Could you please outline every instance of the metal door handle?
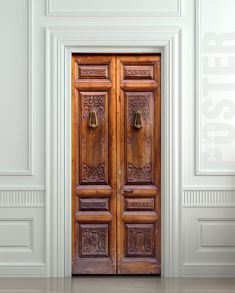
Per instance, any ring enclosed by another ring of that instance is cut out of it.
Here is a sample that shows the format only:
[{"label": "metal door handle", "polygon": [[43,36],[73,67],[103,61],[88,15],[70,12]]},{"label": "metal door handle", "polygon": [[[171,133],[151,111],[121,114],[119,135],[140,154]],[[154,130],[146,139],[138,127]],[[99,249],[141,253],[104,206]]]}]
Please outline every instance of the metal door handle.
[{"label": "metal door handle", "polygon": [[139,129],[143,127],[142,116],[140,109],[139,111],[138,109],[135,115],[134,122],[134,127],[137,129]]},{"label": "metal door handle", "polygon": [[133,193],[133,190],[123,190],[124,195],[125,194],[129,194]]},{"label": "metal door handle", "polygon": [[91,109],[93,110],[90,110],[89,117],[89,127],[93,128],[97,128],[98,126],[98,121],[97,114],[95,109]]}]

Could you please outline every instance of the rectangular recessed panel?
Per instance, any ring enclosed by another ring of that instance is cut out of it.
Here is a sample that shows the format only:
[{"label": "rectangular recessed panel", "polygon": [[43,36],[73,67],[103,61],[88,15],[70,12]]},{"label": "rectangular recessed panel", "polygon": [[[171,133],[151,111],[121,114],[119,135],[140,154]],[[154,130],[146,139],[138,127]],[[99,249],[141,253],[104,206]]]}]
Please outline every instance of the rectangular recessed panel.
[{"label": "rectangular recessed panel", "polygon": [[154,173],[154,167],[153,169],[154,159],[153,155],[154,151],[154,92],[125,92],[124,96],[125,100],[125,117],[126,121],[125,125],[126,147],[126,179],[128,184],[148,184],[153,183]]},{"label": "rectangular recessed panel", "polygon": [[150,257],[154,256],[154,224],[126,224],[126,228],[125,226],[126,232],[125,242],[126,256],[129,257]]},{"label": "rectangular recessed panel", "polygon": [[80,134],[80,161],[81,159],[80,182],[82,184],[108,184],[108,158],[107,145],[109,144],[108,135],[108,91],[82,91],[80,94],[80,102],[81,112],[80,119],[81,123]]},{"label": "rectangular recessed panel", "polygon": [[133,2],[132,0],[118,1],[113,1],[101,0],[97,1],[89,0],[85,1],[69,0],[47,0],[48,4],[49,14],[61,16],[77,16],[81,15],[85,13],[89,15],[99,15],[99,13],[106,16],[119,15],[120,13],[125,15],[129,13],[131,14],[136,13],[141,15],[145,13],[148,15],[154,13],[161,16],[161,14],[166,15],[173,16],[171,15],[178,16],[180,13],[179,9],[180,7],[180,0],[144,0],[146,1],[136,0]]},{"label": "rectangular recessed panel", "polygon": [[123,79],[134,80],[153,80],[154,78],[154,65],[123,65]]},{"label": "rectangular recessed panel", "polygon": [[31,23],[29,17],[30,1],[26,0],[8,0],[6,1],[0,1],[1,5],[0,12],[1,42],[0,67],[1,86],[0,87],[0,115],[1,119],[0,128],[1,139],[0,164],[0,173],[11,175],[28,173],[30,169],[30,164],[31,156],[30,152],[31,144],[30,122],[31,110],[30,101],[32,98],[30,90],[31,76],[28,69],[31,65],[31,60],[30,47],[32,46],[29,34]]},{"label": "rectangular recessed panel", "polygon": [[235,0],[196,0],[198,10],[197,21],[197,60],[196,64],[198,73],[196,86],[198,95],[197,100],[197,127],[198,133],[196,133],[197,141],[197,165],[198,173],[202,175],[218,175],[235,174],[235,158],[234,154],[235,144],[235,81],[235,23],[234,18],[235,4]]},{"label": "rectangular recessed panel", "polygon": [[78,80],[80,79],[84,80],[88,79],[102,79],[102,80],[110,78],[109,77],[109,66],[107,65],[78,65]]},{"label": "rectangular recessed panel", "polygon": [[125,209],[128,211],[154,211],[154,198],[125,198]]},{"label": "rectangular recessed panel", "polygon": [[79,202],[80,210],[83,211],[108,211],[109,209],[109,198],[80,198],[80,204]]},{"label": "rectangular recessed panel", "polygon": [[108,240],[109,235],[108,234],[108,224],[80,224],[80,249],[79,256],[82,257],[108,257],[109,253]]},{"label": "rectangular recessed panel", "polygon": [[210,223],[202,223],[201,226],[201,247],[231,247],[235,247],[235,222],[233,223],[228,223],[227,221],[223,222],[214,222],[213,224],[212,220]]},{"label": "rectangular recessed panel", "polygon": [[20,220],[18,221],[14,220],[14,221],[5,220],[1,220],[0,223],[0,249],[3,248],[8,248],[12,247],[17,248],[29,248],[31,245],[31,234],[30,236],[31,230],[31,221],[24,221]]}]

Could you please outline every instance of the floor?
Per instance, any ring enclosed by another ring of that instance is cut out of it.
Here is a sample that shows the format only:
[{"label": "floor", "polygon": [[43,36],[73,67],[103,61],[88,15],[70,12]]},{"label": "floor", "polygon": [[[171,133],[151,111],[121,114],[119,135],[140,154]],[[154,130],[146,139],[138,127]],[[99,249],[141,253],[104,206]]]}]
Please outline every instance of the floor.
[{"label": "floor", "polygon": [[213,278],[215,279],[165,279],[151,276],[147,277],[137,276],[139,277],[117,277],[103,276],[101,277],[78,277],[61,279],[42,279],[4,278],[0,279],[0,293],[63,293],[75,293],[73,292],[82,293],[162,293],[209,293],[235,293],[235,279],[231,278],[223,279]]}]

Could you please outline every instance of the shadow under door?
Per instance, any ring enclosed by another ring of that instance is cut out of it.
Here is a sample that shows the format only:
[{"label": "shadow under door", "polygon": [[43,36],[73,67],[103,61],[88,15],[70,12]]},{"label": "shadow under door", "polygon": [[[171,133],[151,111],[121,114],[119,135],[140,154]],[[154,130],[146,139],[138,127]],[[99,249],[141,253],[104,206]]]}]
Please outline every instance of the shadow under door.
[{"label": "shadow under door", "polygon": [[160,212],[160,195],[161,151],[160,120],[161,108],[160,104],[161,56],[148,54],[124,55],[94,55],[74,54],[72,58],[72,114],[73,132],[72,136],[73,156],[73,180],[72,185],[73,209],[72,228],[73,232],[72,263],[72,274],[160,274],[161,251]]}]

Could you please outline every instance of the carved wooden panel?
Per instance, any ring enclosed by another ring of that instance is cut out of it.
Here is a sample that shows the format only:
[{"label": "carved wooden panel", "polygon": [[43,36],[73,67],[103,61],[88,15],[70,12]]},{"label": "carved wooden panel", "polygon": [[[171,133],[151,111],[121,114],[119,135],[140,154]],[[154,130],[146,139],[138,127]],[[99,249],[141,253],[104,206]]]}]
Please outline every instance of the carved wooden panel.
[{"label": "carved wooden panel", "polygon": [[153,256],[154,254],[154,225],[152,224],[127,224],[126,227],[126,256],[129,257],[146,257]]},{"label": "carved wooden panel", "polygon": [[128,182],[131,183],[144,183],[151,182],[152,176],[152,164],[150,163],[147,164],[142,167],[137,167],[132,164],[128,162],[127,169],[127,174]]},{"label": "carved wooden panel", "polygon": [[81,212],[82,211],[108,211],[109,209],[109,198],[80,198],[79,204]]},{"label": "carved wooden panel", "polygon": [[81,79],[108,79],[109,77],[109,66],[107,65],[78,65],[78,78]]},{"label": "carved wooden panel", "polygon": [[104,164],[100,164],[96,166],[89,166],[88,164],[82,163],[82,182],[85,183],[94,183],[98,182],[101,183],[106,182],[105,179],[105,166]]},{"label": "carved wooden panel", "polygon": [[[81,113],[80,150],[81,161],[80,170],[80,184],[108,184],[108,152],[107,148],[108,136],[108,92],[100,91],[80,91]],[[94,128],[89,126],[90,118],[90,112],[94,110],[97,116],[98,127]]]},{"label": "carved wooden panel", "polygon": [[125,210],[128,211],[154,211],[154,198],[125,198]]},{"label": "carved wooden panel", "polygon": [[82,100],[82,115],[83,119],[85,119],[89,117],[89,114],[91,110],[96,110],[97,114],[100,119],[105,119],[105,101],[107,94],[106,92],[81,92]]},{"label": "carved wooden panel", "polygon": [[[125,123],[126,131],[126,177],[127,183],[132,184],[148,184],[153,182],[154,170],[152,166],[154,163],[154,158],[153,153],[154,149],[154,92],[125,92],[124,98],[126,102],[126,119]],[[143,125],[141,129],[135,129],[134,124],[135,118],[137,111],[140,111]]]},{"label": "carved wooden panel", "polygon": [[130,79],[137,80],[152,80],[154,77],[154,66],[152,65],[124,65],[123,68],[124,72],[123,75],[124,79],[125,79],[132,80]]},{"label": "carved wooden panel", "polygon": [[80,257],[107,257],[108,255],[108,224],[80,224]]},{"label": "carved wooden panel", "polygon": [[151,100],[153,93],[145,93],[147,92],[142,93],[138,93],[132,92],[134,93],[126,93],[128,101],[128,120],[133,122],[133,120],[135,116],[137,110],[141,111],[141,114],[145,122],[148,123],[149,120],[151,115]]}]

